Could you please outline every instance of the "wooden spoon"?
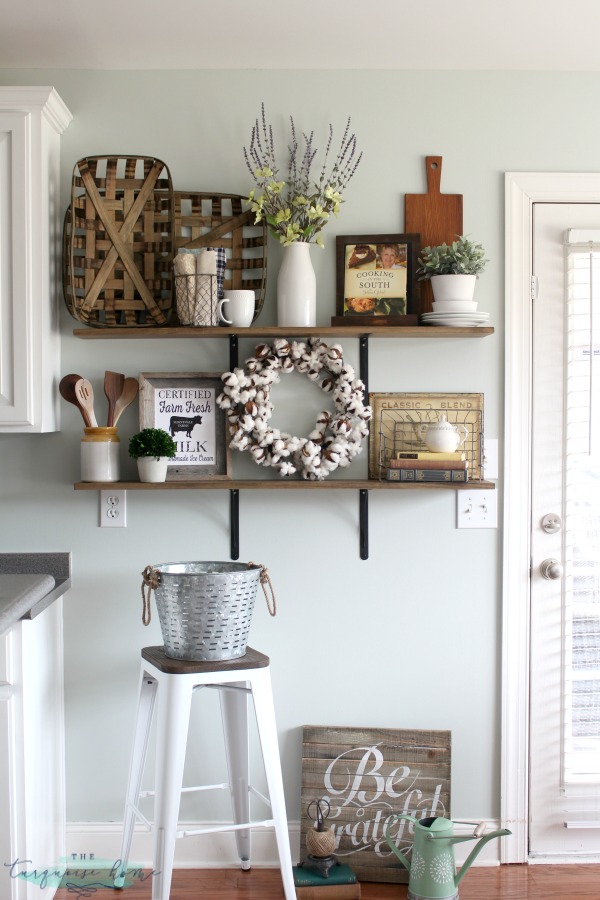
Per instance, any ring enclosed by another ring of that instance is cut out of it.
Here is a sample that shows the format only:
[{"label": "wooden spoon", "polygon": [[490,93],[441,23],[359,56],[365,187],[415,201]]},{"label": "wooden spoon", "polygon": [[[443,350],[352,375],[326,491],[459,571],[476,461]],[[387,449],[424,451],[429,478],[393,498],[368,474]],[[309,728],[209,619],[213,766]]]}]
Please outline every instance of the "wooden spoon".
[{"label": "wooden spoon", "polygon": [[81,377],[75,384],[75,394],[82,409],[86,411],[92,427],[99,427],[94,412],[94,397],[92,385],[87,379]]},{"label": "wooden spoon", "polygon": [[59,384],[59,391],[61,395],[66,401],[71,403],[77,407],[81,413],[86,426],[91,428],[91,423],[87,411],[81,405],[75,393],[75,385],[77,381],[82,380],[81,376],[77,374],[68,374],[63,377]]},{"label": "wooden spoon", "polygon": [[124,380],[125,376],[123,374],[110,371],[106,371],[104,381],[104,392],[108,400],[108,411],[107,426],[111,428],[114,424],[114,413],[116,401],[121,395],[123,388]]},{"label": "wooden spoon", "polygon": [[132,377],[125,378],[122,391],[115,404],[113,425],[116,425],[121,415],[124,411],[133,401],[137,395],[139,387],[138,380]]}]

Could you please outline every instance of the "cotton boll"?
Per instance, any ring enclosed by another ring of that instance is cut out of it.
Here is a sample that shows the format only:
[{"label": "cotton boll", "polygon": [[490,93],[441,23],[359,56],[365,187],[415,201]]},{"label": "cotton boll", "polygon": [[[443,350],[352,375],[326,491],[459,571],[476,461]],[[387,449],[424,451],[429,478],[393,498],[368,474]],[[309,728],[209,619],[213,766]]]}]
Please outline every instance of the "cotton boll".
[{"label": "cotton boll", "polygon": [[266,453],[264,448],[260,446],[254,446],[249,449],[252,457],[257,464],[261,464],[264,460]]}]

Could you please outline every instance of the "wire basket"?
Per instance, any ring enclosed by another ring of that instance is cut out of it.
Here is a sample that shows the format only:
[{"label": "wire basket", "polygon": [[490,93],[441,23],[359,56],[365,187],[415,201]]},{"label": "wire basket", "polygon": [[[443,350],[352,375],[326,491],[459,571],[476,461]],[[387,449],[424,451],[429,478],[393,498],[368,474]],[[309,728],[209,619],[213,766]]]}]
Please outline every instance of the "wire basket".
[{"label": "wire basket", "polygon": [[211,275],[204,275],[187,274],[183,275],[174,275],[176,306],[178,318],[181,325],[189,325],[199,327],[215,326],[219,325],[218,307],[218,285],[217,276]]},{"label": "wire basket", "polygon": [[233,659],[244,655],[259,582],[263,567],[249,563],[210,562],[171,562],[148,568],[144,573],[144,581],[153,588],[164,642],[165,655],[176,659],[200,661]]},{"label": "wire basket", "polygon": [[390,461],[399,454],[418,453],[427,450],[423,436],[423,428],[445,416],[450,424],[464,426],[466,430],[466,439],[459,449],[464,452],[468,465],[468,481],[481,481],[483,477],[483,394],[381,393],[371,393],[368,398],[373,410],[369,439],[369,477],[380,480],[386,480]]}]

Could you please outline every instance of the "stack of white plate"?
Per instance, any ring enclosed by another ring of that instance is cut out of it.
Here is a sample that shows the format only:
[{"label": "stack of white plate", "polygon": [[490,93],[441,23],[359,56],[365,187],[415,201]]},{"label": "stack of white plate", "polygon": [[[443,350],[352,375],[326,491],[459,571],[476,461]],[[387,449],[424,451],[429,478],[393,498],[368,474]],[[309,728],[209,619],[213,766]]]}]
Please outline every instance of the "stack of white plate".
[{"label": "stack of white plate", "polygon": [[469,327],[482,326],[487,324],[489,319],[489,313],[485,312],[466,312],[434,311],[421,314],[421,323],[429,325],[463,327]]}]

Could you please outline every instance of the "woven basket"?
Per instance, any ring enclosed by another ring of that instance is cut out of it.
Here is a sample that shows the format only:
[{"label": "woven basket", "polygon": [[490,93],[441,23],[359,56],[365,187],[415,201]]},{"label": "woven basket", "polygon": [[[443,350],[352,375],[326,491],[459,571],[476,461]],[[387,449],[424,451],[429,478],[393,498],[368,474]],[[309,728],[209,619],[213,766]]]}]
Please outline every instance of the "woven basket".
[{"label": "woven basket", "polygon": [[163,162],[151,157],[92,156],[80,160],[74,168],[70,206],[66,213],[63,234],[63,291],[66,304],[73,318],[94,327],[163,325],[168,322],[173,305],[172,272],[174,241],[173,191],[169,170]]},{"label": "woven basket", "polygon": [[175,253],[181,248],[225,247],[227,260],[223,290],[238,289],[255,290],[256,301],[254,319],[258,316],[264,303],[267,269],[267,229],[265,223],[253,224],[254,214],[251,210],[242,211],[242,205],[246,198],[237,194],[174,191],[175,226]]},{"label": "woven basket", "polygon": [[192,660],[224,660],[244,656],[262,567],[244,563],[214,562],[174,562],[154,566],[153,571],[157,573],[159,584],[154,590],[166,655],[173,658]]}]

